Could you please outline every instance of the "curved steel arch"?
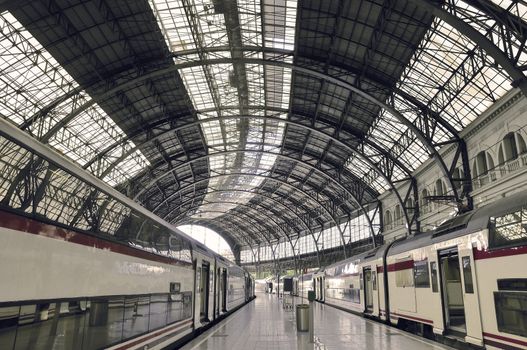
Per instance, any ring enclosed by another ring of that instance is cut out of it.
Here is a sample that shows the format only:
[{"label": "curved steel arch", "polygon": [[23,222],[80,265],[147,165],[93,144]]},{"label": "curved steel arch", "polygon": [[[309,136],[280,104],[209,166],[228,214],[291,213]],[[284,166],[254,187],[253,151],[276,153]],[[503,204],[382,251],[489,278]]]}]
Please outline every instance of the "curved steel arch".
[{"label": "curved steel arch", "polygon": [[[199,124],[221,120],[234,119],[260,119],[279,122],[308,130],[321,136],[329,138],[339,146],[343,147],[351,153],[356,154],[383,178],[389,186],[392,182],[382,170],[365,155],[357,151],[357,150],[336,138],[324,132],[312,127],[311,126],[289,120],[276,117],[243,115],[237,116],[228,116],[207,118],[196,122],[188,126],[191,127],[195,124]],[[411,173],[411,170],[407,168],[399,161],[393,158],[394,163],[400,165],[405,172]],[[187,128],[187,124],[178,128],[170,130],[170,132],[175,132]],[[250,152],[258,153],[261,151],[255,150],[250,150]],[[151,186],[153,183],[152,181],[147,187]],[[272,145],[276,148],[281,146]]]},{"label": "curved steel arch", "polygon": [[[331,134],[322,131],[312,126],[286,119],[268,116],[244,115],[229,115],[227,116],[215,117],[198,120],[164,131],[149,139],[137,144],[118,158],[101,176],[103,176],[109,172],[121,161],[146,144],[150,143],[166,134],[178,132],[182,130],[213,121],[221,121],[231,119],[260,119],[280,122],[302,128],[323,136],[344,147],[355,154],[361,154],[361,160],[368,157],[364,155],[359,150],[352,147]],[[395,164],[411,178],[413,172],[403,164],[387,150],[368,139],[359,140],[370,146],[387,158]],[[110,145],[96,155],[82,167],[88,169],[95,161],[115,148],[130,140],[142,134],[137,132],[135,135],[124,138]],[[280,113],[289,113],[289,109],[274,107],[264,107],[260,109]],[[218,110],[214,107],[209,109],[197,110],[197,113],[206,113]],[[301,112],[296,112],[293,114],[307,118],[313,118],[309,115]],[[240,108],[233,106],[219,108],[219,110],[234,110]],[[255,109],[251,105],[248,109]]]},{"label": "curved steel arch", "polygon": [[[413,132],[419,140],[428,150],[438,163],[443,175],[449,179],[449,184],[457,200],[459,199],[456,187],[451,180],[446,165],[432,144],[421,131],[403,115],[392,107],[361,89],[356,87],[351,84],[324,73],[307,68],[297,66],[287,62],[248,58],[236,59],[236,63],[269,65],[286,68],[319,78],[330,82],[342,88],[352,91],[356,93],[365,99],[377,105],[390,113]],[[127,86],[134,85],[147,79],[164,75],[178,70],[184,68],[188,68],[205,65],[226,64],[234,62],[233,58],[219,58],[202,61],[194,61],[177,64],[173,66],[157,70],[131,80],[109,90],[93,99],[63,118],[48,131],[49,132],[40,139],[45,142],[62,127],[68,123],[80,112],[96,103],[96,100],[103,99],[114,94]]]},{"label": "curved steel arch", "polygon": [[[328,139],[352,153],[357,155],[369,165],[373,163],[372,169],[382,177],[383,172],[378,165],[370,161],[368,157],[360,152],[360,150],[352,147],[338,138],[330,134],[318,129],[313,126],[304,124],[287,119],[282,119],[277,117],[265,116],[239,115],[230,115],[228,116],[214,117],[199,120],[189,123],[164,131],[149,139],[132,147],[106,169],[100,176],[103,177],[113,170],[118,163],[143,146],[171,133],[176,133],[182,130],[206,123],[216,121],[221,121],[231,119],[262,119],[265,121],[275,121],[290,125],[307,130]],[[412,171],[403,164],[387,150],[383,148],[367,139],[361,141],[373,148],[385,158],[392,162],[410,178],[412,178]],[[106,148],[94,157],[82,167],[87,170],[100,156],[112,151],[112,149],[133,138],[133,136],[119,141]],[[285,113],[289,110],[282,108],[269,107],[264,109],[271,111],[281,113]],[[310,118],[307,114],[294,112],[293,114]],[[386,176],[385,180],[387,183],[394,182]],[[219,108],[222,110],[228,110],[235,107]],[[229,144],[218,144],[217,146],[225,146]],[[264,143],[254,143],[260,145],[264,145]],[[255,149],[254,153],[259,153]],[[213,108],[208,111],[213,111]]]},{"label": "curved steel arch", "polygon": [[[249,193],[255,195],[264,196],[263,193],[254,191],[238,189],[233,188],[229,190],[213,190],[207,189],[207,193],[203,194],[204,195],[211,192],[238,192]],[[296,190],[298,189],[293,185],[285,181],[273,178],[268,176],[263,175],[259,175],[255,177],[260,177],[264,179],[264,181],[273,181]],[[230,176],[230,174],[223,174],[221,175],[215,175],[208,178],[199,180],[199,182],[206,182],[211,180]],[[180,209],[187,204],[190,200],[194,201],[194,198],[190,198],[184,202],[180,202],[177,207],[170,209],[172,214],[176,209]],[[322,204],[318,202],[306,192],[302,191],[301,192],[305,197],[303,198],[309,199],[315,202],[322,207]],[[290,195],[286,197],[281,196],[282,199],[287,200],[293,204],[298,204],[298,202],[292,200]],[[182,192],[188,188],[196,186],[192,183],[180,189]],[[179,212],[176,218],[177,223],[179,216],[184,215],[189,211]],[[152,211],[153,213],[165,203],[156,206]],[[299,217],[297,213],[293,212],[294,216],[298,217],[304,222],[304,220]],[[270,196],[265,196],[278,202],[280,202]],[[309,215],[308,209],[310,208],[306,208],[305,212]],[[333,216],[331,216],[332,220],[337,224]],[[171,196],[177,196],[177,193],[173,193]],[[237,176],[243,173],[235,173]],[[330,214],[327,210],[327,214],[330,215]],[[169,199],[167,197],[166,203]],[[245,175],[249,175],[246,172]],[[212,205],[212,202],[208,203]],[[198,206],[195,208],[199,208],[199,204]],[[288,207],[282,204],[289,209]]]},{"label": "curved steel arch", "polygon": [[[262,174],[244,173],[237,172],[239,173],[231,173],[237,175],[243,176],[254,175],[254,177],[262,178],[266,181],[272,181],[288,187],[291,189],[300,193],[307,199],[311,200],[318,205],[323,206],[323,204],[315,197],[311,195],[307,192],[284,180],[266,175]],[[173,193],[168,197],[160,204],[156,206],[153,210],[153,212],[157,211],[161,206],[166,204],[175,197],[180,196],[179,192],[183,192],[189,189],[193,188],[201,183],[206,183],[212,179],[216,179],[231,176],[231,174],[217,174],[219,175],[212,175],[206,178],[203,178],[193,183],[191,183],[177,190],[179,191]],[[324,212],[325,210],[328,215],[332,215],[327,209],[323,208]],[[285,176],[285,174],[280,174],[281,176]],[[202,194],[205,195],[206,193]]]},{"label": "curved steel arch", "polygon": [[[256,177],[260,177],[265,179],[267,181],[273,181],[281,184],[301,193],[306,198],[308,198],[314,202],[319,204],[322,209],[331,217],[333,217],[330,212],[315,198],[308,193],[283,180],[263,175],[258,174],[242,173],[232,173],[235,175],[252,175]],[[196,183],[206,182],[212,179],[231,176],[231,174],[224,174],[220,175],[217,175],[202,179],[195,183],[189,185],[180,189],[175,193],[172,194],[171,197],[177,196],[178,192],[192,187],[196,185]],[[333,221],[338,223],[334,217]],[[167,198],[168,201],[172,198]],[[372,222],[369,219],[368,222]],[[153,211],[155,214],[155,209]]]},{"label": "curved steel arch", "polygon": [[[338,187],[350,196],[367,218],[368,224],[370,225],[371,235],[374,235],[371,219],[368,214],[368,212],[361,202],[357,199],[353,193],[351,192],[338,181],[332,178],[331,175],[327,174],[322,170],[300,159],[267,151],[260,151],[257,153],[275,155],[279,158],[283,158],[297,163],[320,174],[330,180]],[[163,174],[155,179],[161,179],[169,173],[176,171],[176,170],[196,161],[209,158],[212,156],[232,154],[245,152],[247,150],[229,150],[231,151],[226,151],[211,153],[201,157],[198,157],[187,162],[181,164],[169,170],[164,174]],[[181,191],[198,183],[208,181],[209,179],[215,177],[208,177],[208,178],[196,181],[191,185],[179,189],[164,200],[151,210],[154,212],[160,207],[173,198]],[[292,187],[297,191],[301,191],[304,195],[309,196],[307,193],[297,187],[285,182],[283,183]],[[322,205],[320,206],[332,217],[334,216]],[[263,176],[259,175],[247,173],[243,175]],[[142,192],[141,192],[134,197],[136,201]],[[336,219],[333,218],[333,222],[337,223]],[[265,177],[267,178],[277,180],[271,177]],[[222,176],[228,176],[233,174],[231,174]]]},{"label": "curved steel arch", "polygon": [[[297,163],[304,167],[314,171],[334,184],[350,197],[357,207],[362,208],[362,204],[351,190],[346,187],[338,180],[333,178],[332,175],[317,167],[306,162],[305,160],[296,158],[288,155],[267,151],[255,151],[243,149],[244,150],[234,150],[220,151],[197,157],[181,163],[171,169],[169,169],[144,186],[144,188],[134,196],[134,200],[138,200],[141,195],[154,185],[157,181],[169,176],[170,174],[195,162],[198,162],[216,156],[225,156],[225,155],[249,152],[272,155],[282,159]],[[260,172],[270,172],[270,170]]]},{"label": "curved steel arch", "polygon": [[[264,193],[257,192],[253,192],[248,190],[234,189],[224,189],[220,190],[208,190],[207,193],[227,193],[236,192],[249,193],[262,198],[268,199],[280,206],[286,209],[294,215],[299,221],[309,232],[313,237],[315,236],[313,231],[309,225],[296,212],[280,201]],[[187,200],[187,201],[179,204],[177,208],[172,209],[164,218],[168,217],[174,210],[179,209],[187,204],[191,200]],[[344,256],[347,257],[346,247],[346,243],[344,238],[341,233],[341,240],[344,253]],[[199,208],[199,205],[195,207],[190,207],[184,212],[185,214],[189,211],[195,208]],[[372,244],[374,248],[376,246],[375,239],[376,237],[372,237]],[[299,203],[295,201],[291,200],[289,201],[294,205],[298,205]],[[332,219],[338,227],[339,223],[335,221],[333,217]],[[215,203],[214,201],[209,204]],[[286,236],[288,239],[290,238]]]},{"label": "curved steel arch", "polygon": [[[418,139],[428,150],[438,163],[442,173],[448,180],[449,185],[458,203],[462,201],[459,196],[457,189],[452,178],[449,174],[449,170],[444,161],[432,144],[421,131],[403,115],[392,107],[383,102],[366,92],[346,82],[326,74],[303,67],[299,67],[289,63],[258,59],[245,58],[236,60],[240,63],[271,65],[287,68],[325,80],[348,90],[353,91],[367,100],[377,105],[390,113],[398,119],[415,134]],[[232,63],[233,59],[212,59],[206,61],[183,63],[148,73],[138,78],[129,81],[119,86],[109,90],[98,97],[109,96],[126,86],[137,83],[156,76],[160,76],[184,68],[196,66],[226,63]],[[92,101],[85,103],[82,107],[65,117],[53,127],[44,137],[44,139],[51,136],[59,129],[70,121],[77,114],[84,109],[95,103],[95,98]],[[407,227],[411,234],[411,223],[408,217],[407,210],[403,210]],[[399,193],[395,191],[397,199],[402,208],[407,208]],[[388,183],[390,183],[386,175],[382,172],[378,172]],[[367,159],[366,163],[371,166],[371,162]]]},{"label": "curved steel arch", "polygon": [[[243,215],[261,223],[263,221],[255,219],[259,216],[257,215],[253,216],[249,216],[247,213],[233,209],[231,214],[231,211],[224,213],[225,217],[226,216],[236,217],[236,215]],[[209,204],[219,203],[230,204],[235,204],[239,206],[243,206],[249,210],[258,212],[258,210],[250,205],[246,204],[240,204],[235,202],[225,201],[214,201]],[[284,235],[291,245],[294,252],[294,248],[289,238],[288,232],[285,231],[275,219],[272,216],[268,218],[284,233]],[[318,261],[320,266],[321,262],[320,257],[320,253],[317,242],[314,237],[314,233],[309,229],[315,243]],[[261,203],[251,203],[258,207],[260,207],[275,214],[278,212],[266,206]],[[297,236],[300,237],[301,236],[300,231],[295,230],[293,231],[297,231]],[[294,227],[284,222],[284,224],[291,228]],[[268,225],[263,224],[263,226],[269,229]],[[217,212],[215,211],[208,211],[206,210],[202,212]],[[269,246],[271,246],[270,240],[269,242]],[[345,249],[345,246],[342,248]]]},{"label": "curved steel arch", "polygon": [[[378,172],[378,173],[394,191],[397,199],[402,208],[406,208],[406,204],[402,199],[394,184],[381,169],[368,158],[364,156],[363,160]],[[149,188],[155,184],[155,182],[170,174],[188,163],[196,161],[200,159],[204,159],[208,158],[212,155],[218,155],[219,152],[216,153],[208,154],[204,156],[195,158],[190,161],[181,164],[173,168],[160,177],[157,177],[144,186],[144,188],[134,196],[134,200],[137,200],[139,196]],[[322,135],[326,135],[325,133],[300,123],[290,121],[274,117],[265,117],[261,116],[257,117],[249,116],[239,116],[235,117],[228,117],[233,119],[242,118],[251,118],[273,120],[282,122],[300,127]],[[333,139],[337,144],[356,154],[358,153],[352,148],[338,139]],[[405,219],[408,233],[411,233],[410,220],[405,209]],[[360,201],[357,200],[353,194],[343,187],[339,185],[341,187],[353,198],[355,203],[361,206]],[[204,119],[199,123],[207,122],[220,119],[222,117],[211,118]],[[294,160],[307,165],[308,164],[300,160],[290,157],[290,160]],[[247,150],[237,150],[233,151],[228,151],[233,153],[238,152],[244,152]],[[263,151],[250,150],[251,152],[258,153],[266,153]],[[282,157],[287,157],[283,155],[269,152],[268,153]],[[330,179],[336,183],[339,183],[334,179]],[[318,169],[310,165],[314,169]],[[226,117],[222,119],[228,119]]]},{"label": "curved steel arch", "polygon": [[[347,257],[346,244],[342,231],[340,228],[340,224],[328,210],[321,204],[321,208],[332,218],[332,220],[339,231],[343,245],[344,256]],[[375,235],[373,229],[373,224],[367,210],[363,209],[363,212],[368,223],[370,231],[370,236],[372,239],[372,244],[375,248],[376,243],[375,240]],[[262,177],[267,181],[274,181],[286,186],[290,187],[297,191],[300,191],[296,187],[282,180],[262,175],[257,176]],[[314,239],[314,233],[304,220],[295,213],[293,212],[299,218],[301,223],[308,228]],[[259,192],[243,191],[246,192],[275,200],[272,197],[266,196]],[[307,193],[301,190],[300,190],[304,196],[316,202],[318,200],[312,197]],[[184,212],[180,213],[175,219],[176,223],[178,221],[180,216],[184,215],[193,208],[189,208]],[[241,190],[226,190],[222,191],[214,190],[209,192],[241,192]],[[171,214],[174,210],[179,209],[185,205],[181,204],[176,208],[172,209],[167,215]],[[217,178],[230,176],[226,174],[224,175],[218,175],[210,177],[211,178]],[[193,186],[196,184],[192,184],[178,190],[179,191]],[[204,182],[209,181],[209,178],[201,180],[199,182]],[[235,173],[235,175],[245,175],[241,173]],[[176,196],[177,192],[171,195]],[[199,206],[195,207],[199,209]],[[215,202],[210,202],[211,204]],[[288,207],[284,205],[284,207]]]}]

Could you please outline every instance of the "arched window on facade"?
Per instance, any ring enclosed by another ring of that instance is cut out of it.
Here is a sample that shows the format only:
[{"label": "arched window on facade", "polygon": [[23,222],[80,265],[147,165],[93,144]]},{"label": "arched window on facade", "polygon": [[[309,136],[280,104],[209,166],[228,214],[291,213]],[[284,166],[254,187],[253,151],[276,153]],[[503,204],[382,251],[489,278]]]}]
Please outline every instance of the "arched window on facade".
[{"label": "arched window on facade", "polygon": [[[503,139],[499,147],[498,154],[498,163],[499,163],[502,175],[508,171],[513,171],[519,169],[519,163],[513,164],[513,160],[517,159],[519,155],[523,154],[527,151],[527,147],[525,141],[522,136],[518,133],[511,132],[506,135]],[[506,168],[502,167],[505,163],[509,163]]]},{"label": "arched window on facade", "polygon": [[385,230],[390,230],[392,225],[392,219],[391,212],[388,210],[385,211],[384,220],[384,224]]},{"label": "arched window on facade", "polygon": [[445,186],[442,180],[441,179],[437,179],[435,185],[435,195],[438,196],[442,196],[446,194],[445,187]]},{"label": "arched window on facade", "polygon": [[394,216],[394,220],[395,226],[399,225],[400,224],[401,214],[401,208],[399,204],[397,204],[395,208]]},{"label": "arched window on facade", "polygon": [[499,147],[498,156],[498,163],[501,165],[505,163],[518,157],[518,149],[516,144],[515,135],[512,131],[504,137]]},{"label": "arched window on facade", "polygon": [[487,162],[487,155],[485,151],[480,151],[477,155],[473,163],[473,177],[476,178],[483,175],[487,174],[489,169],[489,166]]},{"label": "arched window on facade", "polygon": [[494,170],[494,161],[491,155],[485,151],[481,151],[476,157],[473,163],[473,178],[479,180],[474,182],[475,186],[479,187],[483,186],[496,179],[496,174]]},{"label": "arched window on facade", "polygon": [[429,196],[427,189],[423,189],[421,192],[420,205],[420,209],[422,213],[426,213],[429,212],[430,209],[428,205],[428,201],[427,197]]},{"label": "arched window on facade", "polygon": [[[442,196],[446,195],[446,187],[444,183],[441,179],[439,179],[435,181],[434,194],[436,196]],[[435,206],[439,205],[441,202],[437,201],[439,202],[435,202]]]}]

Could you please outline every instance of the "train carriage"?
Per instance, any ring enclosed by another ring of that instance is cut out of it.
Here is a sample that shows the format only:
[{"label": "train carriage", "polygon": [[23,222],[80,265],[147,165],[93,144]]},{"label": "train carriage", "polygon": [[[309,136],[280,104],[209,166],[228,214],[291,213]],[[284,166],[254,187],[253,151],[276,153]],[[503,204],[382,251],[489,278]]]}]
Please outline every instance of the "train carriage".
[{"label": "train carriage", "polygon": [[526,348],[527,344],[527,274],[522,267],[527,263],[527,224],[526,195],[520,194],[494,203],[450,220],[431,232],[394,244],[390,250],[387,261],[389,274],[390,312],[392,322],[402,319],[429,327],[437,334],[461,337],[465,342],[481,346],[493,347]]},{"label": "train carriage", "polygon": [[[0,260],[13,262],[9,265],[0,265],[0,278],[11,283],[3,285],[0,294],[0,349],[20,348],[45,349],[54,338],[56,332],[61,332],[64,348],[79,348],[81,340],[84,349],[93,349],[103,347],[137,349],[170,335],[169,343],[188,339],[205,326],[235,310],[254,297],[254,285],[252,277],[242,268],[219,256],[202,245],[174,231],[170,238],[173,247],[178,249],[172,256],[161,255],[83,232],[78,232],[65,227],[39,221],[32,218],[6,211],[0,209],[0,231],[4,247],[0,252]],[[32,345],[26,341],[37,342]]]},{"label": "train carriage", "polygon": [[396,241],[336,263],[311,275],[317,300],[356,313],[390,323],[426,336],[442,340],[449,339],[450,344],[466,343],[491,349],[527,349],[527,273],[524,267],[527,263],[527,194],[520,193],[448,220],[433,231]]}]

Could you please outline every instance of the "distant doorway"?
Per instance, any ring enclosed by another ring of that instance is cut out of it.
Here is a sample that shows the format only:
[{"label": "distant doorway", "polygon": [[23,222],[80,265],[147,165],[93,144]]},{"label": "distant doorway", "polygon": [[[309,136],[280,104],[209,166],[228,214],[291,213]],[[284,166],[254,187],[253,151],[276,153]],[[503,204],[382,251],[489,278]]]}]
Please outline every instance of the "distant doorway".
[{"label": "distant doorway", "polygon": [[208,321],[209,296],[209,287],[210,267],[209,263],[203,262],[201,271],[200,288],[201,295],[200,306],[200,317],[201,321]]},{"label": "distant doorway", "polygon": [[371,268],[364,268],[363,272],[364,276],[364,282],[365,304],[365,312],[368,313],[373,313],[373,280],[372,275]]},{"label": "distant doorway", "polygon": [[440,270],[442,293],[443,306],[445,318],[445,325],[447,330],[465,334],[466,330],[465,311],[463,297],[463,293],[461,277],[461,269],[457,247],[456,248],[445,250],[439,252],[440,266]]}]

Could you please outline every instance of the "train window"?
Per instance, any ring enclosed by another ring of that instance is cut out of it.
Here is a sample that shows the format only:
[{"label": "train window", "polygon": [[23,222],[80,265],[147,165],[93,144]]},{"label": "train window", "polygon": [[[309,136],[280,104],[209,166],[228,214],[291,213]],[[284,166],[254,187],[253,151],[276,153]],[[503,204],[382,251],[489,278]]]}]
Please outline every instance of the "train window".
[{"label": "train window", "polygon": [[192,316],[192,302],[193,304],[192,296],[192,292],[184,292],[182,293],[183,297],[183,306],[184,310],[183,315],[184,318],[188,318]]},{"label": "train window", "polygon": [[408,263],[412,264],[412,261],[407,258],[401,259],[396,259],[396,266],[401,266],[395,271],[396,277],[396,287],[414,287],[414,279],[412,265],[409,265],[407,268]]},{"label": "train window", "polygon": [[169,310],[169,306],[171,306],[169,302],[169,294],[163,294],[154,294],[150,295],[150,311],[149,309],[150,316],[148,324],[148,330],[151,331],[155,329],[158,329],[167,325],[167,313]]},{"label": "train window", "polygon": [[377,290],[377,273],[374,271],[373,270],[371,274],[372,282],[372,288],[373,290]]},{"label": "train window", "polygon": [[527,244],[527,208],[523,208],[523,209],[497,217],[490,217],[490,244],[492,248]]},{"label": "train window", "polygon": [[522,278],[524,279],[499,279],[497,283],[498,283],[498,290],[520,291],[524,291],[527,292],[527,278]]},{"label": "train window", "polygon": [[435,262],[430,262],[430,266],[432,283],[432,292],[437,293],[438,291],[438,280],[437,263]]},{"label": "train window", "polygon": [[415,287],[418,288],[429,288],[430,286],[429,275],[428,264],[428,260],[424,259],[426,260],[420,261],[414,261],[414,275]]},{"label": "train window", "polygon": [[19,306],[10,306],[6,307],[0,307],[0,349],[10,349],[14,348],[17,325],[18,325],[20,308]]},{"label": "train window", "polygon": [[363,282],[364,284],[363,279],[363,273],[361,273],[359,274],[360,278],[359,285],[360,290],[364,289],[363,288]]},{"label": "train window", "polygon": [[498,292],[494,292],[495,306],[498,327],[498,331],[525,337],[527,336],[527,313],[524,311],[527,310],[527,293],[523,292],[506,292],[500,291]]},{"label": "train window", "polygon": [[470,257],[465,255],[462,259],[463,274],[465,289],[465,293],[472,294],[474,293],[472,275],[471,268],[471,264]]},{"label": "train window", "polygon": [[170,282],[170,292],[171,294],[178,293],[181,291],[181,284],[178,282]]}]

